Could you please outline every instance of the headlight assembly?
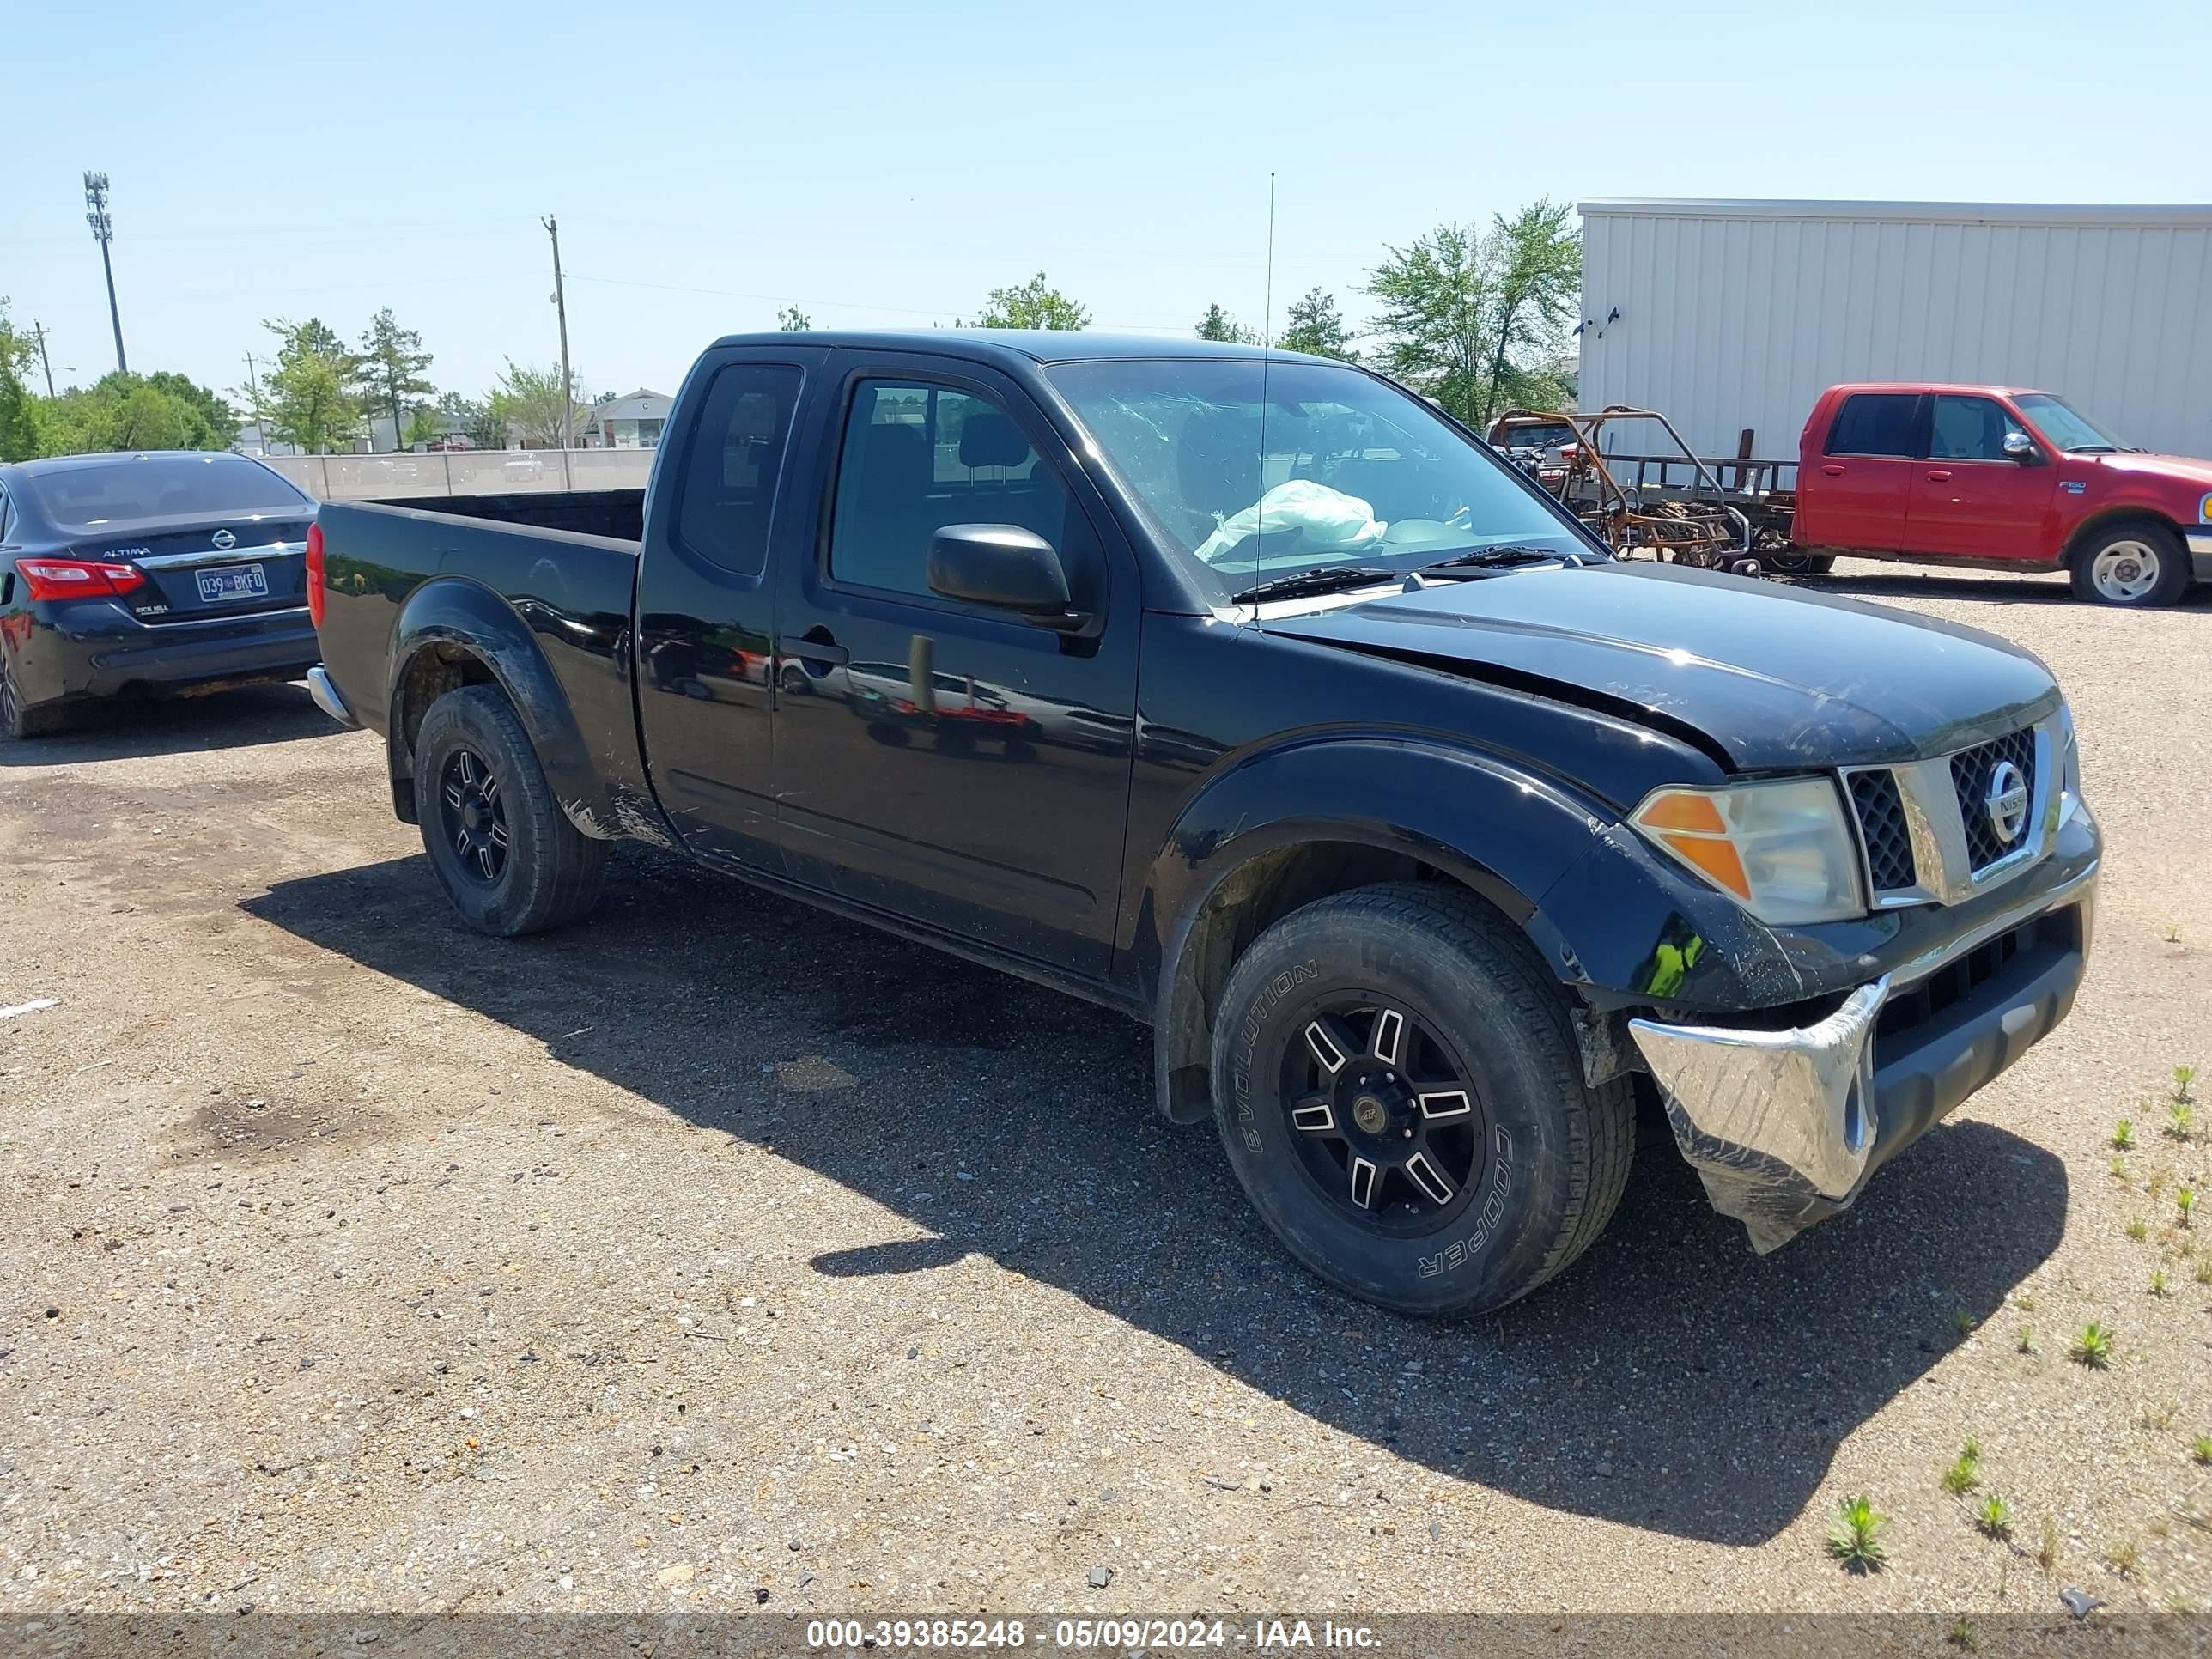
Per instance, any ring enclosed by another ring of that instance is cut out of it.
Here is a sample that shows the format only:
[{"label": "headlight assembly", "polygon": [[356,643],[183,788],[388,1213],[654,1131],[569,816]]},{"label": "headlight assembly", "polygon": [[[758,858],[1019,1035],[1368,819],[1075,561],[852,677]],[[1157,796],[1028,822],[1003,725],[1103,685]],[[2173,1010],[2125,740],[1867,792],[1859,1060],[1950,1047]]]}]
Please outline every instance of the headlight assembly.
[{"label": "headlight assembly", "polygon": [[1630,821],[1652,843],[1736,900],[1752,915],[1771,925],[1784,926],[1852,918],[1865,913],[1858,853],[1836,784],[1826,777],[1753,782],[1718,789],[1671,787],[1653,792],[1636,810]]}]

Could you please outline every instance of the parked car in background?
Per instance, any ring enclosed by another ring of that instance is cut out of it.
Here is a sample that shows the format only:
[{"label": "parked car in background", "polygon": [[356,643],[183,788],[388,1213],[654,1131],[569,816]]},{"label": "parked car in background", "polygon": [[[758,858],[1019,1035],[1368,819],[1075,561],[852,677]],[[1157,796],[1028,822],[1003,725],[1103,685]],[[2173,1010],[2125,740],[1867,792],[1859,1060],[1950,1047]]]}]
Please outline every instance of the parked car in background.
[{"label": "parked car in background", "polygon": [[2056,394],[1991,386],[1891,383],[1834,386],[1820,398],[1802,432],[1791,540],[1808,562],[1846,556],[2069,572],[2078,597],[2118,606],[2172,604],[2195,579],[2212,579],[2212,460],[2148,453],[2125,444]]},{"label": "parked car in background", "polygon": [[61,729],[73,708],[94,699],[134,693],[185,695],[301,677],[320,655],[306,605],[303,553],[317,503],[260,461],[229,453],[157,452],[57,458],[0,466],[0,738],[21,738]]},{"label": "parked car in background", "polygon": [[[614,838],[640,837],[766,888],[1111,1006],[1152,1024],[1158,1106],[1175,1121],[1216,1120],[1231,1167],[1287,1250],[1335,1285],[1392,1308],[1433,1315],[1497,1307],[1547,1282],[1592,1243],[1621,1197],[1646,1091],[1714,1201],[1766,1250],[1856,1200],[1874,1172],[2063,1019],[2084,969],[2100,848],[2060,689],[2027,652],[1970,629],[1683,565],[1617,559],[1532,478],[1398,386],[1352,365],[1233,345],[1084,333],[738,336],[709,348],[677,398],[649,491],[329,506],[311,536],[308,573],[325,659],[309,681],[325,711],[385,737],[392,809],[420,829],[431,871],[467,924],[503,936],[573,922],[593,906]],[[720,677],[700,696],[699,663],[741,641],[774,671]],[[872,1133],[902,1109],[892,1090],[854,1121]]]}]

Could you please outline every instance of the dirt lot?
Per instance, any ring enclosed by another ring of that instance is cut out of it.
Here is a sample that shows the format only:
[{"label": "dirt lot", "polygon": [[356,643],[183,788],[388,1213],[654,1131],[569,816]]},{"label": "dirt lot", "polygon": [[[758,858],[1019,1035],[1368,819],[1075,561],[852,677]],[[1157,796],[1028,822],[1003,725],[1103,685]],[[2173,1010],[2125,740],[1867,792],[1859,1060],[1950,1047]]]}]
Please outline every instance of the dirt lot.
[{"label": "dirt lot", "polygon": [[[1887,576],[1843,586],[2003,632],[2053,664],[2079,711],[2088,792],[2111,840],[2093,973],[2069,1024],[1880,1178],[1856,1211],[1757,1260],[1666,1147],[1647,1148],[1607,1237],[1566,1278],[1505,1316],[1453,1326],[1401,1322],[1328,1292],[1286,1261],[1248,1214],[1209,1127],[1170,1127],[1152,1112],[1146,1035],[1123,1020],[643,854],[626,854],[599,916],[556,938],[496,944],[460,932],[384,796],[376,740],[333,731],[295,687],[102,718],[80,737],[0,750],[0,1006],[58,1000],[0,1024],[0,1610],[261,1607],[961,1609],[2052,1609],[2063,1583],[2130,1608],[2212,1598],[2212,1474],[2190,1454],[2212,1418],[2212,1207],[2181,1231],[2174,1194],[2212,1174],[2212,1110],[2186,1141],[2166,1134],[2176,1063],[2212,1064],[2212,885],[2202,875],[2212,605],[2141,617],[2075,606],[2051,583]],[[1891,1516],[1887,1571],[1853,1577],[1823,1550],[1837,1499],[1863,1492]],[[2010,1544],[1984,1539],[1938,1480],[1967,1436],[2015,1516]],[[2069,1362],[2071,1334],[2093,1319],[2114,1333],[2109,1370]],[[2111,1173],[2118,1116],[2136,1143]]]}]

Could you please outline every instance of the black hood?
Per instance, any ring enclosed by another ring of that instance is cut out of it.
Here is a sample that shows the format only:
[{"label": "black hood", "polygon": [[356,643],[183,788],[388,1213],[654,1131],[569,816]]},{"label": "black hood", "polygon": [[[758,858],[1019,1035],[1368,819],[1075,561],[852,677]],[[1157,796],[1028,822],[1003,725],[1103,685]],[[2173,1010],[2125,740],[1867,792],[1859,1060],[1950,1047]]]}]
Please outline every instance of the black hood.
[{"label": "black hood", "polygon": [[1553,687],[1571,702],[1581,694],[1649,712],[1656,724],[1691,727],[1720,747],[1740,770],[1764,770],[1907,760],[1947,752],[2034,720],[2055,708],[2059,694],[2050,673],[2033,654],[1979,630],[1820,593],[1662,563],[1619,561],[1582,567],[1534,567],[1260,624],[1271,633],[1416,660],[1474,677]]}]

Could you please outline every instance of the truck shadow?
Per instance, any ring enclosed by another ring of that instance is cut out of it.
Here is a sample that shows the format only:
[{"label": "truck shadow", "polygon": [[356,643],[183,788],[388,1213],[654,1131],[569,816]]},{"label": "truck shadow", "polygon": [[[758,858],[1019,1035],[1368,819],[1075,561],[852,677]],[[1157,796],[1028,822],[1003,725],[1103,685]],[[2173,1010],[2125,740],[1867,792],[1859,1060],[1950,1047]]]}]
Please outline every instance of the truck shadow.
[{"label": "truck shadow", "polygon": [[928,1237],[825,1252],[810,1264],[823,1275],[927,1274],[975,1251],[1162,1338],[1316,1419],[1434,1470],[1560,1510],[1708,1541],[1752,1545],[1773,1536],[1814,1501],[1842,1439],[1929,1371],[2058,1246],[2069,1199],[2064,1165],[2046,1151],[1985,1123],[1941,1127],[1883,1173],[1869,1203],[1758,1259],[1665,1144],[1645,1146],[1623,1206],[1601,1242],[1559,1281],[1498,1316],[1437,1324],[1389,1316],[1328,1290],[1287,1260],[1250,1214],[1207,1126],[1169,1126],[1152,1110],[1149,1035],[1128,1019],[639,851],[617,860],[599,914],[564,934],[514,943],[461,931],[419,856],[282,883],[241,908],[301,939],[479,1012],[543,1042],[550,1055],[711,1128],[757,1143],[908,1218]]},{"label": "truck shadow", "polygon": [[302,684],[258,685],[187,698],[118,698],[80,704],[68,730],[55,736],[0,744],[0,768],[32,768],[142,758],[341,735],[343,729],[317,708]]}]

